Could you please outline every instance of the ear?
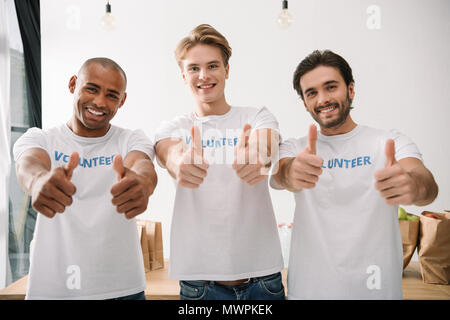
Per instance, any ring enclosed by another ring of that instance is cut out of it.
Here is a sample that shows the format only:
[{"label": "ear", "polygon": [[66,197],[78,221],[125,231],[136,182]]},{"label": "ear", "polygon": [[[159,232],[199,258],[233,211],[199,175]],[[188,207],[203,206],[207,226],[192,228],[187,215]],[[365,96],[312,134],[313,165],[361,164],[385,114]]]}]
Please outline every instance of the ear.
[{"label": "ear", "polygon": [[125,92],[119,106],[119,108],[122,107],[125,102],[127,97],[127,93]]},{"label": "ear", "polygon": [[187,81],[186,76],[183,70],[181,72],[182,78],[185,84],[187,84]]},{"label": "ear", "polygon": [[68,86],[70,92],[73,94],[75,90],[76,86],[77,76],[74,75],[70,78]]},{"label": "ear", "polygon": [[225,69],[226,70],[225,79],[228,79],[229,77],[229,72],[230,66],[228,63]]},{"label": "ear", "polygon": [[348,94],[350,99],[353,100],[355,95],[354,87],[354,83],[352,81],[348,86]]}]

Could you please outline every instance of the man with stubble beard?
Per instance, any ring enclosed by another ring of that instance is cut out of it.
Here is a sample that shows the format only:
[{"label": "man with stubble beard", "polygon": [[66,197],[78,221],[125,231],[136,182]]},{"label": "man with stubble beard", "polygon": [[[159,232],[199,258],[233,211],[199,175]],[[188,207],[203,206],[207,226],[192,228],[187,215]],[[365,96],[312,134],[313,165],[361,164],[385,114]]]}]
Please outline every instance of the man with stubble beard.
[{"label": "man with stubble beard", "polygon": [[306,110],[320,126],[319,134],[315,125],[311,125],[307,136],[299,139],[289,139],[282,142],[280,148],[279,170],[271,179],[271,187],[293,191],[296,204],[288,273],[288,299],[402,299],[402,245],[397,216],[398,205],[427,205],[437,197],[438,188],[430,171],[424,166],[421,155],[416,145],[407,137],[395,130],[387,131],[356,124],[350,114],[352,101],[355,95],[354,81],[350,65],[340,56],[327,50],[313,52],[299,64],[294,74],[293,86],[303,101]]}]

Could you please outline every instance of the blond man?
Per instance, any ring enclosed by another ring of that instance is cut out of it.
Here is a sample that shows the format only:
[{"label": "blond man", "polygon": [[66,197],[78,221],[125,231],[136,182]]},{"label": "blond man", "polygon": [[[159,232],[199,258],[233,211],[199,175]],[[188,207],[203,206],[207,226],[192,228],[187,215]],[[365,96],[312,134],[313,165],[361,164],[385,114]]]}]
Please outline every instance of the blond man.
[{"label": "blond man", "polygon": [[180,299],[285,299],[280,272],[283,266],[281,251],[267,180],[267,169],[271,166],[272,148],[278,146],[278,123],[274,116],[264,107],[235,107],[227,103],[224,93],[225,83],[229,76],[231,49],[225,37],[209,25],[199,25],[185,38],[180,41],[175,53],[185,84],[189,86],[195,100],[194,111],[162,124],[156,135],[155,144],[158,161],[176,181],[176,192],[171,233],[171,254],[170,277],[180,280]]}]

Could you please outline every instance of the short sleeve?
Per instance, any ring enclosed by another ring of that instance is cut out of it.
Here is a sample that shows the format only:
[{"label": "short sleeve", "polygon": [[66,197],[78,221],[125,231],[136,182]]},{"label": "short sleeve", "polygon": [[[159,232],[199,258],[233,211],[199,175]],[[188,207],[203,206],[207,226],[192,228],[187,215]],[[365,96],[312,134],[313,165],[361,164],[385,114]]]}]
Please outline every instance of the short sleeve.
[{"label": "short sleeve", "polygon": [[127,153],[131,151],[139,151],[143,152],[148,155],[151,160],[153,161],[155,157],[154,145],[150,138],[147,137],[145,133],[141,130],[133,130],[130,137],[128,141],[127,149]]},{"label": "short sleeve", "polygon": [[298,139],[291,138],[284,141],[280,144],[279,153],[279,159],[294,157],[296,157],[298,153],[299,153],[301,149],[300,147],[300,143],[299,139]]},{"label": "short sleeve", "polygon": [[186,136],[190,136],[190,132],[186,132],[185,128],[190,127],[194,124],[190,120],[184,117],[178,117],[173,120],[169,121],[163,121],[160,125],[156,131],[154,140],[155,144],[161,140],[168,138],[179,138],[181,139]]},{"label": "short sleeve", "polygon": [[48,147],[48,143],[45,134],[43,130],[39,128],[34,127],[27,130],[16,142],[13,147],[13,152],[14,160],[17,161],[26,150],[33,148],[39,148],[44,149],[49,154]]},{"label": "short sleeve", "polygon": [[395,156],[396,160],[398,160],[410,157],[416,158],[423,161],[422,155],[419,150],[416,144],[408,137],[396,130],[390,130],[388,133],[388,138],[393,139],[395,143]]},{"label": "short sleeve", "polygon": [[254,119],[250,123],[253,129],[266,129],[268,128],[276,131],[279,132],[279,125],[277,120],[273,114],[265,107],[261,107],[257,112]]}]

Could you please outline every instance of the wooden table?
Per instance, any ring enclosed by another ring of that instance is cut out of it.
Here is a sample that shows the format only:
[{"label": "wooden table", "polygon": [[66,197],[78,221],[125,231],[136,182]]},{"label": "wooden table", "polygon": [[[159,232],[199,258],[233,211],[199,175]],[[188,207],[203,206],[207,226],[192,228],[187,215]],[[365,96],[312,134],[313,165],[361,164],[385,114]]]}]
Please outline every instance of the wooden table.
[{"label": "wooden table", "polygon": [[[403,290],[403,298],[406,300],[450,300],[450,285],[437,285],[424,283],[421,276],[419,262],[412,260],[404,272],[402,284]],[[164,269],[157,270],[146,273],[147,285],[145,292],[147,300],[175,300],[179,299],[179,284],[177,280],[172,280],[168,278],[168,268],[169,262],[166,261]],[[26,289],[27,275],[0,291],[0,300],[19,300],[24,299]],[[282,274],[283,278],[283,282],[286,288],[286,278],[287,270],[283,270]]]}]

